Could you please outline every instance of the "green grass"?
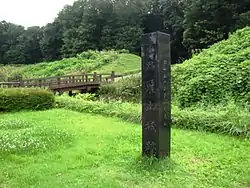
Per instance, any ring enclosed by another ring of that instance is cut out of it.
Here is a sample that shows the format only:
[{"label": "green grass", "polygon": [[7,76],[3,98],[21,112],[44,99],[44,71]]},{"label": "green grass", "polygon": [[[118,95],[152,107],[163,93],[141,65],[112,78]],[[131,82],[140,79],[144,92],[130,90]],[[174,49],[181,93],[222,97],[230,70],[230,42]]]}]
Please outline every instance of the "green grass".
[{"label": "green grass", "polygon": [[250,186],[250,153],[249,140],[236,139],[236,138],[207,133],[173,129],[172,134],[172,151],[171,160],[166,159],[158,162],[154,160],[146,159],[141,159],[141,127],[137,124],[127,123],[115,118],[108,118],[64,110],[59,109],[40,112],[23,112],[12,114],[1,114],[0,119],[6,121],[32,121],[45,128],[57,127],[57,129],[67,131],[70,135],[74,135],[74,142],[70,145],[60,146],[55,150],[33,154],[28,153],[0,155],[0,187],[14,188],[19,187],[25,188],[32,187],[40,188],[85,187],[155,187],[192,188],[223,187],[227,188],[232,187],[246,188]]},{"label": "green grass", "polygon": [[14,79],[21,75],[25,78],[43,77],[64,75],[71,74],[81,74],[85,72],[89,73],[94,72],[109,74],[113,71],[119,74],[123,74],[132,72],[139,71],[141,66],[140,57],[126,52],[114,51],[104,51],[100,52],[94,51],[89,50],[89,51],[79,54],[75,57],[62,59],[62,60],[51,62],[42,62],[37,64],[31,65],[10,65],[4,66],[0,65],[0,80],[7,80],[8,77]]},{"label": "green grass", "polygon": [[[221,106],[207,108],[193,108],[179,109],[176,105],[172,104],[172,118],[173,126],[183,129],[200,130],[206,131],[214,133],[226,134],[235,136],[239,136],[245,138],[250,138],[250,116],[249,109],[245,108],[241,108],[237,106],[233,103],[229,103],[228,105],[223,107]],[[141,123],[141,104],[109,100],[108,101],[102,100],[91,101],[91,97],[88,95],[79,95],[75,98],[64,96],[56,97],[56,107],[63,108],[80,112],[96,114],[100,114],[105,116],[114,117],[118,117],[126,121],[136,123]]]},{"label": "green grass", "polygon": [[93,70],[92,72],[109,73],[112,71],[114,71],[118,73],[126,73],[135,72],[141,70],[141,59],[139,56],[132,54],[120,54],[118,59],[114,61],[104,65],[98,68]]}]

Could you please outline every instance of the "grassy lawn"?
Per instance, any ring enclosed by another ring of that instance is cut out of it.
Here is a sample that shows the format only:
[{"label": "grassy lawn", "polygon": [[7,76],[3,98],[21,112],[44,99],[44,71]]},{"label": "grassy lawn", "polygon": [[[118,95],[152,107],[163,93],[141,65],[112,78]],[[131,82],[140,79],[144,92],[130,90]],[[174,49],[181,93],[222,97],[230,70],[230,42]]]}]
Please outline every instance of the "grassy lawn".
[{"label": "grassy lawn", "polygon": [[[23,145],[23,148],[16,148],[12,145],[0,145],[0,188],[19,188],[33,187],[37,188],[86,187],[171,187],[176,188],[191,187],[204,188],[211,187],[242,188],[250,187],[250,141],[231,137],[199,132],[173,129],[172,136],[172,153],[171,160],[164,160],[157,162],[153,160],[141,158],[141,129],[140,125],[127,123],[115,118],[108,118],[64,110],[57,109],[41,112],[27,112],[3,114],[0,117],[0,140],[7,142],[11,138],[16,135],[15,143],[19,143],[22,134],[30,131],[31,138],[35,141],[33,145]],[[22,142],[27,141],[28,137],[22,136]],[[48,133],[51,130],[55,130],[53,134]],[[4,135],[10,133],[8,138]],[[42,130],[43,134],[38,133]]]},{"label": "grassy lawn", "polygon": [[114,61],[104,65],[98,68],[93,70],[92,72],[104,73],[108,74],[112,72],[110,71],[115,71],[115,72],[120,74],[125,73],[136,71],[140,70],[141,68],[141,59],[139,56],[132,54],[119,54],[119,58],[118,59]]}]

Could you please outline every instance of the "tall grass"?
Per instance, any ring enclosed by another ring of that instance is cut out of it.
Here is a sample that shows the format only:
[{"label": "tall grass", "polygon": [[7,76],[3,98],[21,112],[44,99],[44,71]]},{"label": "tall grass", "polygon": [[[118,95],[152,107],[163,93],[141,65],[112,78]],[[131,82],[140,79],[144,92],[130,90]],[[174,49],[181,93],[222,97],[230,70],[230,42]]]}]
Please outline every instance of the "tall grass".
[{"label": "tall grass", "polygon": [[[173,104],[172,111],[172,125],[177,128],[212,132],[215,133],[226,134],[234,136],[238,136],[246,138],[250,138],[250,114],[248,110],[244,108],[239,107],[232,103],[231,103],[226,106],[222,107],[200,108],[192,108],[181,109],[174,105]],[[80,112],[84,112],[96,114],[101,114],[105,116],[118,117],[122,119],[130,122],[139,123],[141,122],[141,104],[117,101],[89,101],[82,99],[78,98],[72,98],[65,96],[56,97],[56,106],[59,108],[64,108]]]}]

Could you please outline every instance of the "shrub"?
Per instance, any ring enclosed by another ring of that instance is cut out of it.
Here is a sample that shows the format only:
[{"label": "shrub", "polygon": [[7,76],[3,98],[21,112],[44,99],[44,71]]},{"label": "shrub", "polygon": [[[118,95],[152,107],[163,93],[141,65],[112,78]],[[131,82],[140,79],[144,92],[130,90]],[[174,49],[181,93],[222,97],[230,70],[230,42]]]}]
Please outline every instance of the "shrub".
[{"label": "shrub", "polygon": [[125,101],[135,102],[139,102],[141,99],[141,78],[140,74],[135,74],[137,75],[132,75],[127,77],[112,84],[101,86],[100,90],[99,91],[99,95],[105,99],[113,99]]},{"label": "shrub", "polygon": [[[232,103],[224,107],[220,106],[207,108],[201,109],[203,108],[187,108],[183,110],[173,105],[172,109],[173,126],[177,128],[199,130],[218,133],[231,135],[236,136],[241,136],[246,138],[250,138],[250,114],[247,109],[241,108]],[[102,101],[87,101],[63,96],[56,98],[56,106],[59,108],[64,108],[80,112],[99,114],[112,117],[118,117],[124,120],[135,123],[141,123],[141,105],[139,104],[117,101],[112,101],[108,102]]]},{"label": "shrub", "polygon": [[85,93],[83,94],[77,94],[75,98],[78,99],[80,99],[88,101],[93,101],[97,99],[96,95],[94,94],[89,93]]},{"label": "shrub", "polygon": [[15,72],[11,73],[8,77],[8,81],[20,81],[22,79],[22,75],[21,74],[17,72]]},{"label": "shrub", "polygon": [[250,93],[250,79],[249,75],[250,69],[250,27],[247,27],[231,35],[228,40],[224,40],[212,46],[208,49],[204,50],[199,54],[179,65],[174,66],[172,73],[173,87],[173,93],[175,98],[181,107],[189,107],[198,103],[209,104],[227,103],[227,101],[232,99],[243,104],[250,102],[248,97]]},{"label": "shrub", "polygon": [[32,88],[0,88],[0,111],[3,112],[13,111],[28,110],[42,110],[51,108],[55,105],[54,104],[55,99],[53,93],[49,91],[44,89]]}]

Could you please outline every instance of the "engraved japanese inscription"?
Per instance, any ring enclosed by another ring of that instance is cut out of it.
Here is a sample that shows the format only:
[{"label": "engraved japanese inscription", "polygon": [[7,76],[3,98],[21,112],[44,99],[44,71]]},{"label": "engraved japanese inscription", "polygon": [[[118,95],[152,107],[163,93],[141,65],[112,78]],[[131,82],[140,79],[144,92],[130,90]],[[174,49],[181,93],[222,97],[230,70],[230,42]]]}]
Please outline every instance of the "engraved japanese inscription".
[{"label": "engraved japanese inscription", "polygon": [[156,153],[157,148],[156,143],[153,141],[148,141],[146,144],[145,151],[151,155],[154,155],[155,151]]},{"label": "engraved japanese inscription", "polygon": [[144,88],[145,87],[144,89],[147,94],[152,95],[156,93],[155,84],[155,80],[151,79],[153,80],[146,81]]},{"label": "engraved japanese inscription", "polygon": [[145,125],[145,129],[149,131],[156,132],[156,123],[152,121],[148,121],[150,122],[146,122]]},{"label": "engraved japanese inscription", "polygon": [[142,154],[148,156],[162,157],[166,156],[170,156],[170,130],[171,108],[170,93],[171,89],[170,84],[170,36],[164,33],[158,32],[153,32],[155,33],[144,34],[141,41],[142,45],[141,49],[142,53]]}]

